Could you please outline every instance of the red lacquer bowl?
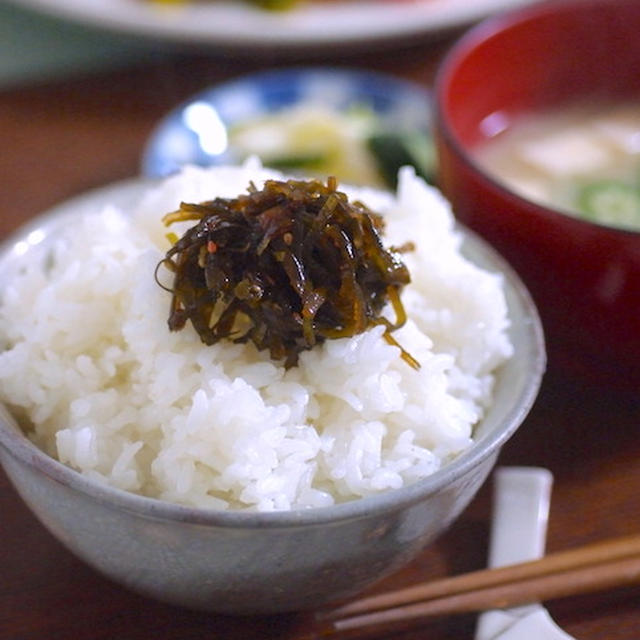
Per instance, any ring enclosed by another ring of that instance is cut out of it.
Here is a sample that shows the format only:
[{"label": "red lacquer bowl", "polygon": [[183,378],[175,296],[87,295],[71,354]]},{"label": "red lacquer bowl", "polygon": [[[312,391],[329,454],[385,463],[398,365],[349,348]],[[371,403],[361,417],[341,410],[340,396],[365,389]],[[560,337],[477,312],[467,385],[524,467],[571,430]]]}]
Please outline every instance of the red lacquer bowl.
[{"label": "red lacquer bowl", "polygon": [[492,117],[509,123],[518,115],[556,107],[584,98],[640,99],[640,2],[636,0],[557,0],[536,4],[487,20],[465,34],[454,46],[443,62],[436,81],[435,133],[439,157],[440,184],[460,220],[491,242],[517,269],[532,293],[540,311],[547,338],[550,370],[611,389],[640,390],[640,233],[616,229],[582,221],[515,195],[488,176],[472,157],[472,150],[486,139]]}]

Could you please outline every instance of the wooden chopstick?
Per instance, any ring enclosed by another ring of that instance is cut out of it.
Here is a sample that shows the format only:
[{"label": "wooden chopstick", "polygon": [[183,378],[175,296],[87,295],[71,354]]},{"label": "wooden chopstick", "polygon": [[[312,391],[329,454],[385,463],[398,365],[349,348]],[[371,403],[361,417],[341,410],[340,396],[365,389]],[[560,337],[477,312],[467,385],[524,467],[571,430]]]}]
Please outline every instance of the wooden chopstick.
[{"label": "wooden chopstick", "polygon": [[368,627],[381,627],[437,615],[472,612],[511,607],[528,603],[593,592],[620,586],[627,586],[640,583],[640,534],[607,541],[549,555],[539,560],[493,569],[488,569],[426,583],[358,600],[334,609],[316,613],[315,618],[318,625],[315,637],[328,637],[352,630],[362,630]]}]

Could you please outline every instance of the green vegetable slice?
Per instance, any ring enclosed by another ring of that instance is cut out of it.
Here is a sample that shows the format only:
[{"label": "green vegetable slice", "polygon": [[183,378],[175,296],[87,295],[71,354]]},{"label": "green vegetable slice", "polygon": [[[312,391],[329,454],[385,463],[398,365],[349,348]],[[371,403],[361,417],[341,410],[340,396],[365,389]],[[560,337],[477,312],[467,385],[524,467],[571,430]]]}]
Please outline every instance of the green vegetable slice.
[{"label": "green vegetable slice", "polygon": [[265,165],[272,168],[289,170],[300,169],[319,169],[328,163],[329,159],[327,154],[317,153],[301,153],[297,154],[283,155],[263,158]]},{"label": "green vegetable slice", "polygon": [[265,9],[279,11],[286,10],[298,4],[298,0],[252,0],[253,4],[255,4]]},{"label": "green vegetable slice", "polygon": [[578,205],[579,211],[585,218],[605,225],[628,228],[640,229],[640,190],[632,185],[612,180],[601,180],[587,185],[580,190],[578,197]]},{"label": "green vegetable slice", "polygon": [[434,144],[430,136],[419,132],[403,133],[380,132],[372,135],[367,139],[367,144],[376,161],[379,170],[386,184],[393,188],[396,186],[398,169],[403,166],[408,165],[412,166],[416,169],[416,173],[432,184],[435,180],[436,162]]}]

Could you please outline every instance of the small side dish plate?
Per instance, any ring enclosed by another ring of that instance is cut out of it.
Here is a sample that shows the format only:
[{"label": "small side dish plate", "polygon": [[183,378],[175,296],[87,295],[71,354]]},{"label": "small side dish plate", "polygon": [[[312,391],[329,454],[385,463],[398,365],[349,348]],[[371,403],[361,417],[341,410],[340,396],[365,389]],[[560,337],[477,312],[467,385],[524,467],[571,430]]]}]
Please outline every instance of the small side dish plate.
[{"label": "small side dish plate", "polygon": [[142,174],[151,177],[161,177],[171,174],[186,164],[208,165],[233,163],[232,150],[219,142],[226,139],[229,129],[240,124],[258,120],[283,109],[307,104],[341,113],[356,108],[364,108],[376,117],[384,128],[396,132],[428,132],[430,128],[430,92],[420,86],[386,74],[366,71],[318,67],[308,68],[292,68],[255,73],[206,89],[179,106],[162,119],[153,132],[144,151],[142,161]]}]

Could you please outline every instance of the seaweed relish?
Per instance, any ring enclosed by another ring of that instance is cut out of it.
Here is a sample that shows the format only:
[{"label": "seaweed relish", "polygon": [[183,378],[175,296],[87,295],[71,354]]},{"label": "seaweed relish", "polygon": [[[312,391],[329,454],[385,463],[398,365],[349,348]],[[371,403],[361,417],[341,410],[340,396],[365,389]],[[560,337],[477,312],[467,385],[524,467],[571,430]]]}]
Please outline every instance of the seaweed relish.
[{"label": "seaweed relish", "polygon": [[[384,219],[359,202],[350,203],[346,195],[338,190],[335,178],[328,178],[326,185],[316,180],[268,180],[260,191],[251,183],[246,193],[232,199],[219,198],[198,204],[182,203],[179,209],[163,217],[166,226],[178,221],[197,221],[181,238],[172,237],[173,245],[161,263],[173,273],[172,300],[168,324],[171,331],[180,330],[190,321],[204,343],[210,345],[224,338],[239,342],[252,341],[259,350],[268,349],[273,359],[284,359],[286,367],[295,366],[300,353],[327,339],[354,336],[376,325],[385,325],[385,340],[397,345],[390,333],[404,324],[406,318],[399,291],[411,280],[408,270],[400,258],[400,252],[411,250],[410,246],[385,249],[381,240]],[[393,322],[381,314],[388,302],[396,317]],[[420,365],[402,349],[402,358],[415,368]]]}]

